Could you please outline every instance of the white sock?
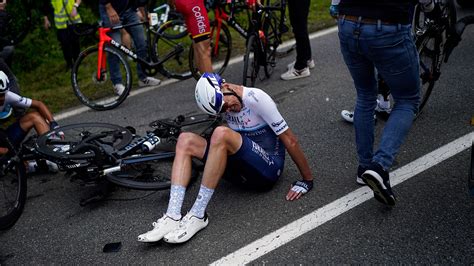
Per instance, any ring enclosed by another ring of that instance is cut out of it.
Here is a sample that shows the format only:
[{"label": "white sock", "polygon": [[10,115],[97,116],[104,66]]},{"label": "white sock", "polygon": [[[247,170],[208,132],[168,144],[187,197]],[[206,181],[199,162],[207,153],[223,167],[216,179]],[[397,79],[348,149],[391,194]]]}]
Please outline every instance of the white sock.
[{"label": "white sock", "polygon": [[198,217],[200,218],[204,217],[205,211],[210,200],[214,192],[214,189],[210,189],[202,185],[201,184],[198,196],[195,202],[190,211],[193,215]]},{"label": "white sock", "polygon": [[179,185],[171,185],[170,193],[170,197],[168,207],[166,214],[168,216],[175,220],[180,220],[182,216],[181,214],[181,210],[185,195],[186,187]]},{"label": "white sock", "polygon": [[34,160],[32,161],[28,161],[27,167],[27,171],[28,173],[32,173],[36,172],[38,166],[36,161]]},{"label": "white sock", "polygon": [[386,109],[390,108],[390,101],[389,99],[385,100],[383,95],[379,94],[378,97],[378,104],[380,108]]}]

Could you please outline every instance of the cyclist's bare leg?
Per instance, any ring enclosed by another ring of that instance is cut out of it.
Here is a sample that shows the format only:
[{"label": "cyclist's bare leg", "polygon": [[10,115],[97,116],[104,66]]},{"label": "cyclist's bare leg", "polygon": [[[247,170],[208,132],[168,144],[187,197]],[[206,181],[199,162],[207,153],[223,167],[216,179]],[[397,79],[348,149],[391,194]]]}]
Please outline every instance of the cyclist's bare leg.
[{"label": "cyclist's bare leg", "polygon": [[203,159],[207,144],[206,140],[200,136],[193,133],[185,132],[180,134],[176,146],[176,152],[172,167],[171,180],[172,184],[187,187],[189,183],[191,178],[192,164],[192,157]]},{"label": "cyclist's bare leg", "polygon": [[203,40],[198,42],[194,42],[193,45],[195,61],[197,65],[198,69],[201,73],[207,72],[211,73],[213,72],[212,65],[211,56],[211,52],[210,39],[206,39],[208,40]]},{"label": "cyclist's bare leg", "polygon": [[209,149],[208,155],[203,174],[202,180],[201,184],[208,188],[215,189],[226,168],[227,160],[228,156],[236,153],[240,148],[242,144],[242,138],[240,134],[227,127],[221,126],[215,129],[211,137],[211,141]]},{"label": "cyclist's bare leg", "polygon": [[[236,153],[242,144],[242,139],[240,134],[227,127],[217,127],[212,134],[207,160],[205,166],[202,180],[202,184],[208,188],[214,189],[217,185],[225,169],[228,155]],[[192,133],[182,133],[178,139],[175,158],[173,163],[172,174],[172,184],[186,187],[189,183],[191,175],[191,161],[192,157],[203,159],[207,144],[206,140],[200,136]]]},{"label": "cyclist's bare leg", "polygon": [[49,130],[49,126],[46,122],[44,118],[37,112],[29,112],[20,118],[19,122],[21,127],[25,132],[29,132],[33,127],[35,129],[38,135],[44,134],[45,133]]}]

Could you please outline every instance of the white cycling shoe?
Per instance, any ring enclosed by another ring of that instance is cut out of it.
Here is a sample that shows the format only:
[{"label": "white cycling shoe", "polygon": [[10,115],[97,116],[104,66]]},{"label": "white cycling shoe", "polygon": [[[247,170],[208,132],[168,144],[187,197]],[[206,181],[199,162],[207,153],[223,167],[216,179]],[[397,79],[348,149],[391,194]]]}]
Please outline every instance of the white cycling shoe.
[{"label": "white cycling shoe", "polygon": [[208,217],[206,213],[203,218],[199,218],[189,213],[185,216],[184,216],[180,222],[179,227],[177,230],[171,232],[164,236],[164,241],[170,243],[183,243],[187,241],[192,237],[198,232],[208,226]]},{"label": "white cycling shoe", "polygon": [[165,214],[163,216],[155,222],[153,222],[153,229],[143,234],[139,235],[137,240],[140,242],[156,242],[160,240],[167,234],[178,229],[180,224],[180,220],[175,220]]}]

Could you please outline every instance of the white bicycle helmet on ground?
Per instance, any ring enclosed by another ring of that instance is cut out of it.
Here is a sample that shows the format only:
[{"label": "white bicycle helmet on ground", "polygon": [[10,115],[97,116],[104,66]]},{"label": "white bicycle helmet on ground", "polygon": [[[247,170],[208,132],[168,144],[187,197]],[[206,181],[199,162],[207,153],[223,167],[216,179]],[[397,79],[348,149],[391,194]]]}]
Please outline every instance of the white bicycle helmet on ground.
[{"label": "white bicycle helmet on ground", "polygon": [[222,108],[224,104],[224,96],[221,90],[221,85],[223,84],[223,80],[218,74],[212,73],[204,73],[198,81],[196,85],[195,92],[196,103],[201,110],[211,115],[216,115],[220,113]]},{"label": "white bicycle helmet on ground", "polygon": [[9,81],[8,77],[5,73],[4,71],[0,71],[0,94],[3,94],[7,92],[8,91],[8,87]]}]

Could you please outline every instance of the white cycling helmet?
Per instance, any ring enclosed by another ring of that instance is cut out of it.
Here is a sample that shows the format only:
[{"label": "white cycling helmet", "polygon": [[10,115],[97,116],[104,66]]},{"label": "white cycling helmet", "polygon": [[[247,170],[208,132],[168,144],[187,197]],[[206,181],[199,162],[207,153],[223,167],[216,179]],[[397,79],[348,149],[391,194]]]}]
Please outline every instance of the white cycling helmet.
[{"label": "white cycling helmet", "polygon": [[204,73],[198,81],[196,85],[195,92],[195,96],[198,107],[203,111],[211,115],[219,114],[224,104],[224,96],[221,90],[221,85],[223,84],[223,80],[218,74],[212,73]]},{"label": "white cycling helmet", "polygon": [[9,80],[7,75],[2,71],[0,71],[0,94],[3,94],[7,92],[8,90],[8,86]]}]

